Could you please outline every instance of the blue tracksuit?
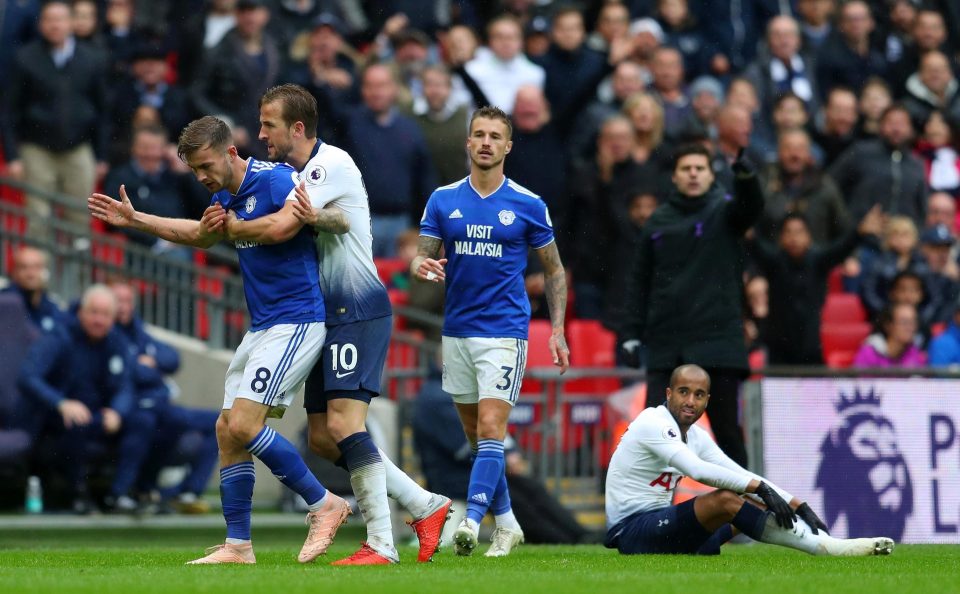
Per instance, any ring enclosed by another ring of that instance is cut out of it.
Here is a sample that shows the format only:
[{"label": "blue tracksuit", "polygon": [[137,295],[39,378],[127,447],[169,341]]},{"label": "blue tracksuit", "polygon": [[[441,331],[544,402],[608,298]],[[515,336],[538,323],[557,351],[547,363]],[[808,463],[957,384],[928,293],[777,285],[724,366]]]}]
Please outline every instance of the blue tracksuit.
[{"label": "blue tracksuit", "polygon": [[[45,430],[55,437],[54,452],[76,489],[81,490],[85,484],[88,462],[97,444],[107,438],[102,426],[101,409],[112,408],[125,419],[132,410],[134,393],[132,365],[127,352],[126,341],[115,328],[101,341],[90,341],[75,316],[68,316],[65,324],[45,334],[31,346],[24,361],[17,384],[23,396],[23,404],[17,415],[20,424],[35,437]],[[79,400],[89,408],[93,418],[87,426],[66,428],[56,407],[65,399]]]},{"label": "blue tracksuit", "polygon": [[[155,486],[157,471],[175,455],[182,436],[189,432],[197,432],[199,440],[185,458],[192,469],[176,491],[185,491],[198,494],[203,491],[218,458],[215,427],[218,411],[185,409],[170,402],[171,394],[165,377],[176,372],[180,364],[180,356],[174,348],[148,335],[140,318],[135,317],[128,325],[117,325],[116,329],[126,340],[129,357],[133,363],[133,376],[135,387],[135,403],[132,411],[125,420],[125,429],[121,439],[116,474],[111,490],[114,496],[127,495],[136,482],[140,491],[149,491]],[[155,360],[155,366],[141,364],[137,358],[147,354]]]}]

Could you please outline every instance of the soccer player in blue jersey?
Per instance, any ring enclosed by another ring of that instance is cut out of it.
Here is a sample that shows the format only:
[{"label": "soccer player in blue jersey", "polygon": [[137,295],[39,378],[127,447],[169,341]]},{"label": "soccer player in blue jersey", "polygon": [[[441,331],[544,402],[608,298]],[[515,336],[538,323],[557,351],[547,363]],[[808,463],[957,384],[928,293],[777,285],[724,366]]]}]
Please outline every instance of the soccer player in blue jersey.
[{"label": "soccer player in blue jersey", "polygon": [[[490,508],[497,524],[487,556],[507,556],[524,536],[512,512],[504,469],[503,445],[509,413],[519,397],[526,358],[530,310],[524,282],[528,248],[535,250],[543,266],[549,310],[553,332],[548,344],[554,362],[564,373],[570,362],[563,329],[567,291],[564,269],[558,253],[547,207],[539,197],[503,175],[504,159],[512,148],[510,119],[501,109],[485,106],[472,114],[466,147],[472,163],[469,177],[436,190],[429,199],[422,218],[418,254],[411,264],[411,272],[420,280],[446,283],[445,319],[442,332],[443,390],[452,395],[466,434],[477,451],[468,488],[468,513],[454,535],[456,554],[471,555],[477,544],[479,523]],[[438,259],[441,246],[447,258]]]},{"label": "soccer player in blue jersey", "polygon": [[[221,463],[221,499],[227,527],[227,540],[190,564],[256,563],[249,531],[255,473],[251,455],[257,456],[281,482],[302,496],[309,505],[307,539],[297,559],[307,563],[325,552],[351,508],[342,498],[326,491],[308,469],[294,445],[264,423],[269,416],[281,416],[317,360],[325,338],[325,307],[319,284],[316,249],[309,231],[300,229],[282,244],[266,245],[226,231],[226,208],[234,211],[238,219],[250,224],[275,212],[294,209],[296,172],[286,165],[239,158],[226,123],[209,115],[190,123],[181,134],[177,152],[214,197],[200,221],[159,217],[135,211],[121,185],[120,202],[102,194],[93,194],[87,203],[94,216],[114,226],[134,228],[183,245],[208,248],[224,238],[234,240],[239,256],[244,288],[252,323],[227,370],[223,408],[216,425]],[[285,237],[289,231],[277,222],[270,233]]]},{"label": "soccer player in blue jersey", "polygon": [[359,508],[367,526],[367,542],[351,557],[335,561],[334,565],[367,565],[396,563],[399,559],[393,540],[388,493],[410,512],[420,544],[418,561],[429,561],[435,552],[451,503],[449,498],[426,491],[393,464],[373,442],[365,427],[369,402],[381,392],[381,378],[391,334],[392,310],[385,287],[380,282],[373,259],[370,217],[367,195],[359,169],[348,153],[317,138],[316,129],[319,116],[315,98],[301,86],[286,84],[269,89],[260,100],[261,140],[265,141],[270,159],[287,162],[301,172],[302,186],[293,212],[280,212],[250,224],[228,217],[228,227],[236,227],[258,241],[271,242],[281,238],[268,236],[272,218],[286,218],[284,225],[308,225],[316,231],[320,262],[320,282],[326,306],[327,335],[321,356],[307,381],[304,401],[308,416],[310,446],[314,451],[348,470]]}]

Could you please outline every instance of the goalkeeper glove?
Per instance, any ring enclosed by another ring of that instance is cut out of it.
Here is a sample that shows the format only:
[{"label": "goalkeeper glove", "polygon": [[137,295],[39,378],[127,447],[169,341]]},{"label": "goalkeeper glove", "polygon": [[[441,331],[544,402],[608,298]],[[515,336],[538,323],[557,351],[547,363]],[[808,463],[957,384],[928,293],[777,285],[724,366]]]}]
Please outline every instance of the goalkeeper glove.
[{"label": "goalkeeper glove", "polygon": [[769,510],[774,514],[777,524],[783,528],[788,529],[793,529],[793,523],[796,519],[796,515],[789,505],[780,495],[764,482],[761,481],[756,489],[755,494],[760,497]]}]

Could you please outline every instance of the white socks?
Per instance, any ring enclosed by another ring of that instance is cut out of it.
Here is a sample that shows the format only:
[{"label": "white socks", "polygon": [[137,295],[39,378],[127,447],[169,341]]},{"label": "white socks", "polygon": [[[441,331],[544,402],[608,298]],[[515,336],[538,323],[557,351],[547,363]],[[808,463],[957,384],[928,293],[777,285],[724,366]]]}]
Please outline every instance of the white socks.
[{"label": "white socks", "polygon": [[382,449],[379,451],[386,474],[386,487],[388,495],[394,499],[416,519],[422,518],[430,511],[431,493],[424,489],[401,470],[387,457]]},{"label": "white socks", "polygon": [[350,480],[358,506],[367,528],[367,543],[379,553],[393,559],[397,558],[393,539],[391,518],[387,494],[385,465],[381,463],[375,463],[362,466],[350,473]]}]

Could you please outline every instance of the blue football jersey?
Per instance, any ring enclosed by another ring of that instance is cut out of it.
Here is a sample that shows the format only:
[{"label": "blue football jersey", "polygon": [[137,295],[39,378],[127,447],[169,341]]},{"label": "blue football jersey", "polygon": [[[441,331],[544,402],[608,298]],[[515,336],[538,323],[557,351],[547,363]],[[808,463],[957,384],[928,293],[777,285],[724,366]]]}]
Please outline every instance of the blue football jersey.
[{"label": "blue football jersey", "polygon": [[443,335],[455,337],[490,337],[527,338],[530,314],[529,300],[525,289],[524,276],[529,248],[539,249],[555,241],[547,206],[537,195],[506,178],[496,191],[483,199],[474,188],[468,178],[438,189],[430,196],[421,221],[420,235],[442,239],[445,248],[446,264],[446,297]]},{"label": "blue football jersey", "polygon": [[[251,330],[260,330],[278,324],[316,322],[325,320],[325,306],[319,283],[318,260],[312,234],[305,226],[290,241],[270,245],[249,241],[235,241],[239,260],[247,305],[251,316]],[[293,200],[295,186],[298,182],[297,172],[287,164],[257,161],[251,158],[248,162],[246,173],[237,194],[222,190],[212,196],[211,204],[218,202],[226,209],[233,210],[240,220],[252,220],[281,210],[289,196]]]}]

